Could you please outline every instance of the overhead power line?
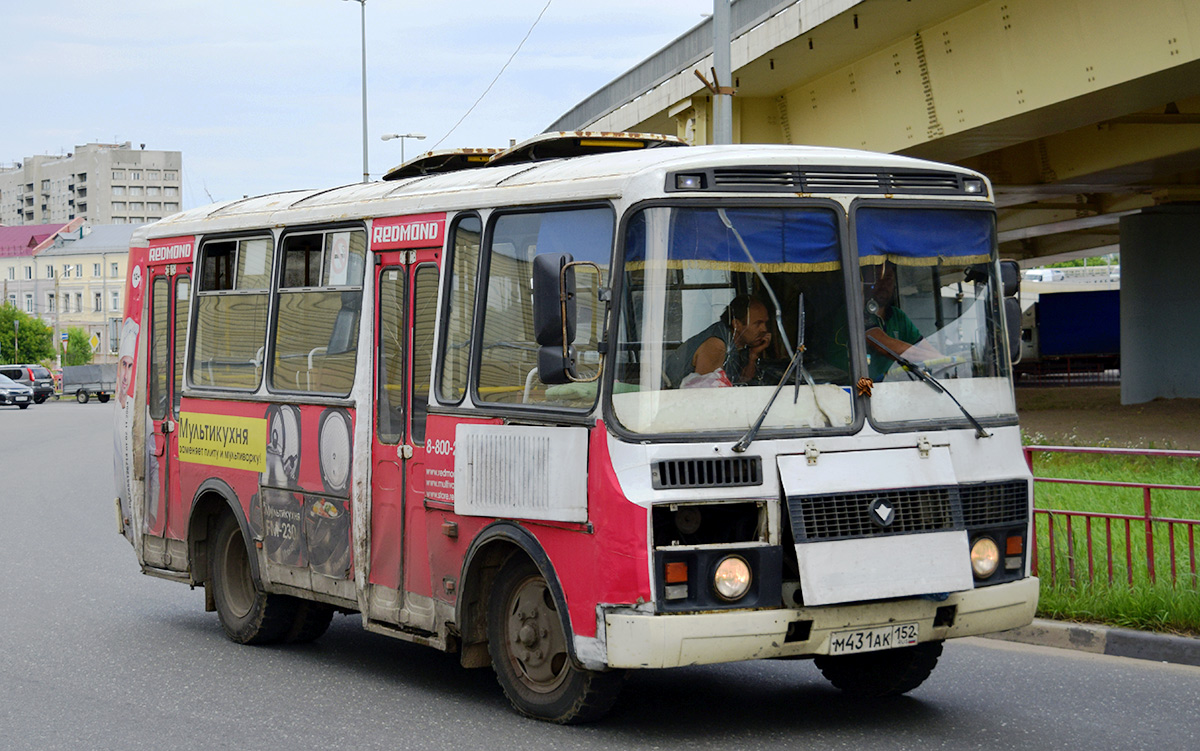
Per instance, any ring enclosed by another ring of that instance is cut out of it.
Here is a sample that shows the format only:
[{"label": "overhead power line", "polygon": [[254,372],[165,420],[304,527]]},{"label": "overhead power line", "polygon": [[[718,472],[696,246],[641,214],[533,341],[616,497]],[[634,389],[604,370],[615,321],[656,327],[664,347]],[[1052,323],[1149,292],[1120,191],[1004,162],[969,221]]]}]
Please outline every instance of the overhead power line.
[{"label": "overhead power line", "polygon": [[431,151],[436,150],[439,145],[449,137],[470,114],[489,92],[519,52],[554,0],[547,0],[545,5],[511,55],[485,89],[470,107],[448,132],[431,147]]}]

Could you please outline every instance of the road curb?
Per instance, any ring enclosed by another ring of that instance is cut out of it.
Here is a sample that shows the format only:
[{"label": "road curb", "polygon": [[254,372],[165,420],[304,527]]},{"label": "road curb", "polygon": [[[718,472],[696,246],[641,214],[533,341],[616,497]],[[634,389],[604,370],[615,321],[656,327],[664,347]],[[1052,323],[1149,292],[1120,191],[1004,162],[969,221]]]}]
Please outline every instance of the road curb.
[{"label": "road curb", "polygon": [[1070,623],[1036,619],[1028,626],[987,635],[993,639],[1067,649],[1107,655],[1195,666],[1200,666],[1200,639],[1089,624]]}]

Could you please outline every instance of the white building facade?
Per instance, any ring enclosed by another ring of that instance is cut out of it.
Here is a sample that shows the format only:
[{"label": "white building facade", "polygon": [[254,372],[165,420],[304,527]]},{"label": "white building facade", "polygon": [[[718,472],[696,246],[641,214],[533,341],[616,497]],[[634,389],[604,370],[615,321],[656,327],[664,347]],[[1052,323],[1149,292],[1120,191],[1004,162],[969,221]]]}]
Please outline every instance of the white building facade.
[{"label": "white building facade", "polygon": [[120,144],[92,143],[75,147],[75,151],[64,156],[28,156],[21,165],[0,168],[0,224],[13,225],[55,223],[82,218],[93,224],[145,224],[178,212],[182,207],[182,156],[180,151],[163,151],[134,148],[131,142]]},{"label": "white building facade", "polygon": [[129,224],[85,226],[74,232],[59,234],[53,246],[34,255],[0,258],[0,277],[5,301],[39,318],[52,327],[57,345],[62,334],[72,327],[84,330],[93,344],[94,363],[114,361],[119,339],[119,326],[124,304],[126,264],[130,239],[137,226]]}]

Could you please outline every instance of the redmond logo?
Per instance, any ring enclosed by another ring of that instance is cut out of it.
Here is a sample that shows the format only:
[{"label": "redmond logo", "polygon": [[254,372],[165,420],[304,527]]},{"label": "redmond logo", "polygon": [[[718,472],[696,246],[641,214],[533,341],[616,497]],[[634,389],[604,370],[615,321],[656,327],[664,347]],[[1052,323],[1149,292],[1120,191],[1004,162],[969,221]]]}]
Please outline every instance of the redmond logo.
[{"label": "redmond logo", "polygon": [[372,250],[384,250],[407,248],[437,247],[442,245],[445,220],[445,213],[435,213],[400,217],[379,218],[373,221],[371,236]]},{"label": "redmond logo", "polygon": [[887,528],[891,526],[895,519],[895,509],[891,502],[882,497],[878,497],[869,505],[868,514],[872,522],[881,528]]}]

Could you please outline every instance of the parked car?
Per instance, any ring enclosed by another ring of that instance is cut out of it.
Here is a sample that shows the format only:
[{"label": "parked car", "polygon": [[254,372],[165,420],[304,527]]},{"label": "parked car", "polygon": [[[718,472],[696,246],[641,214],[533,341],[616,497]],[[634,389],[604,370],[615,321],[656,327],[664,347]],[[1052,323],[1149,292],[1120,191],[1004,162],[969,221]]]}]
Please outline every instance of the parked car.
[{"label": "parked car", "polygon": [[55,394],[54,382],[50,370],[38,364],[0,365],[0,374],[12,380],[29,386],[32,390],[35,403],[41,404]]},{"label": "parked car", "polygon": [[21,409],[26,409],[34,400],[33,389],[26,385],[17,382],[3,375],[0,375],[0,404],[12,404],[17,406]]}]

